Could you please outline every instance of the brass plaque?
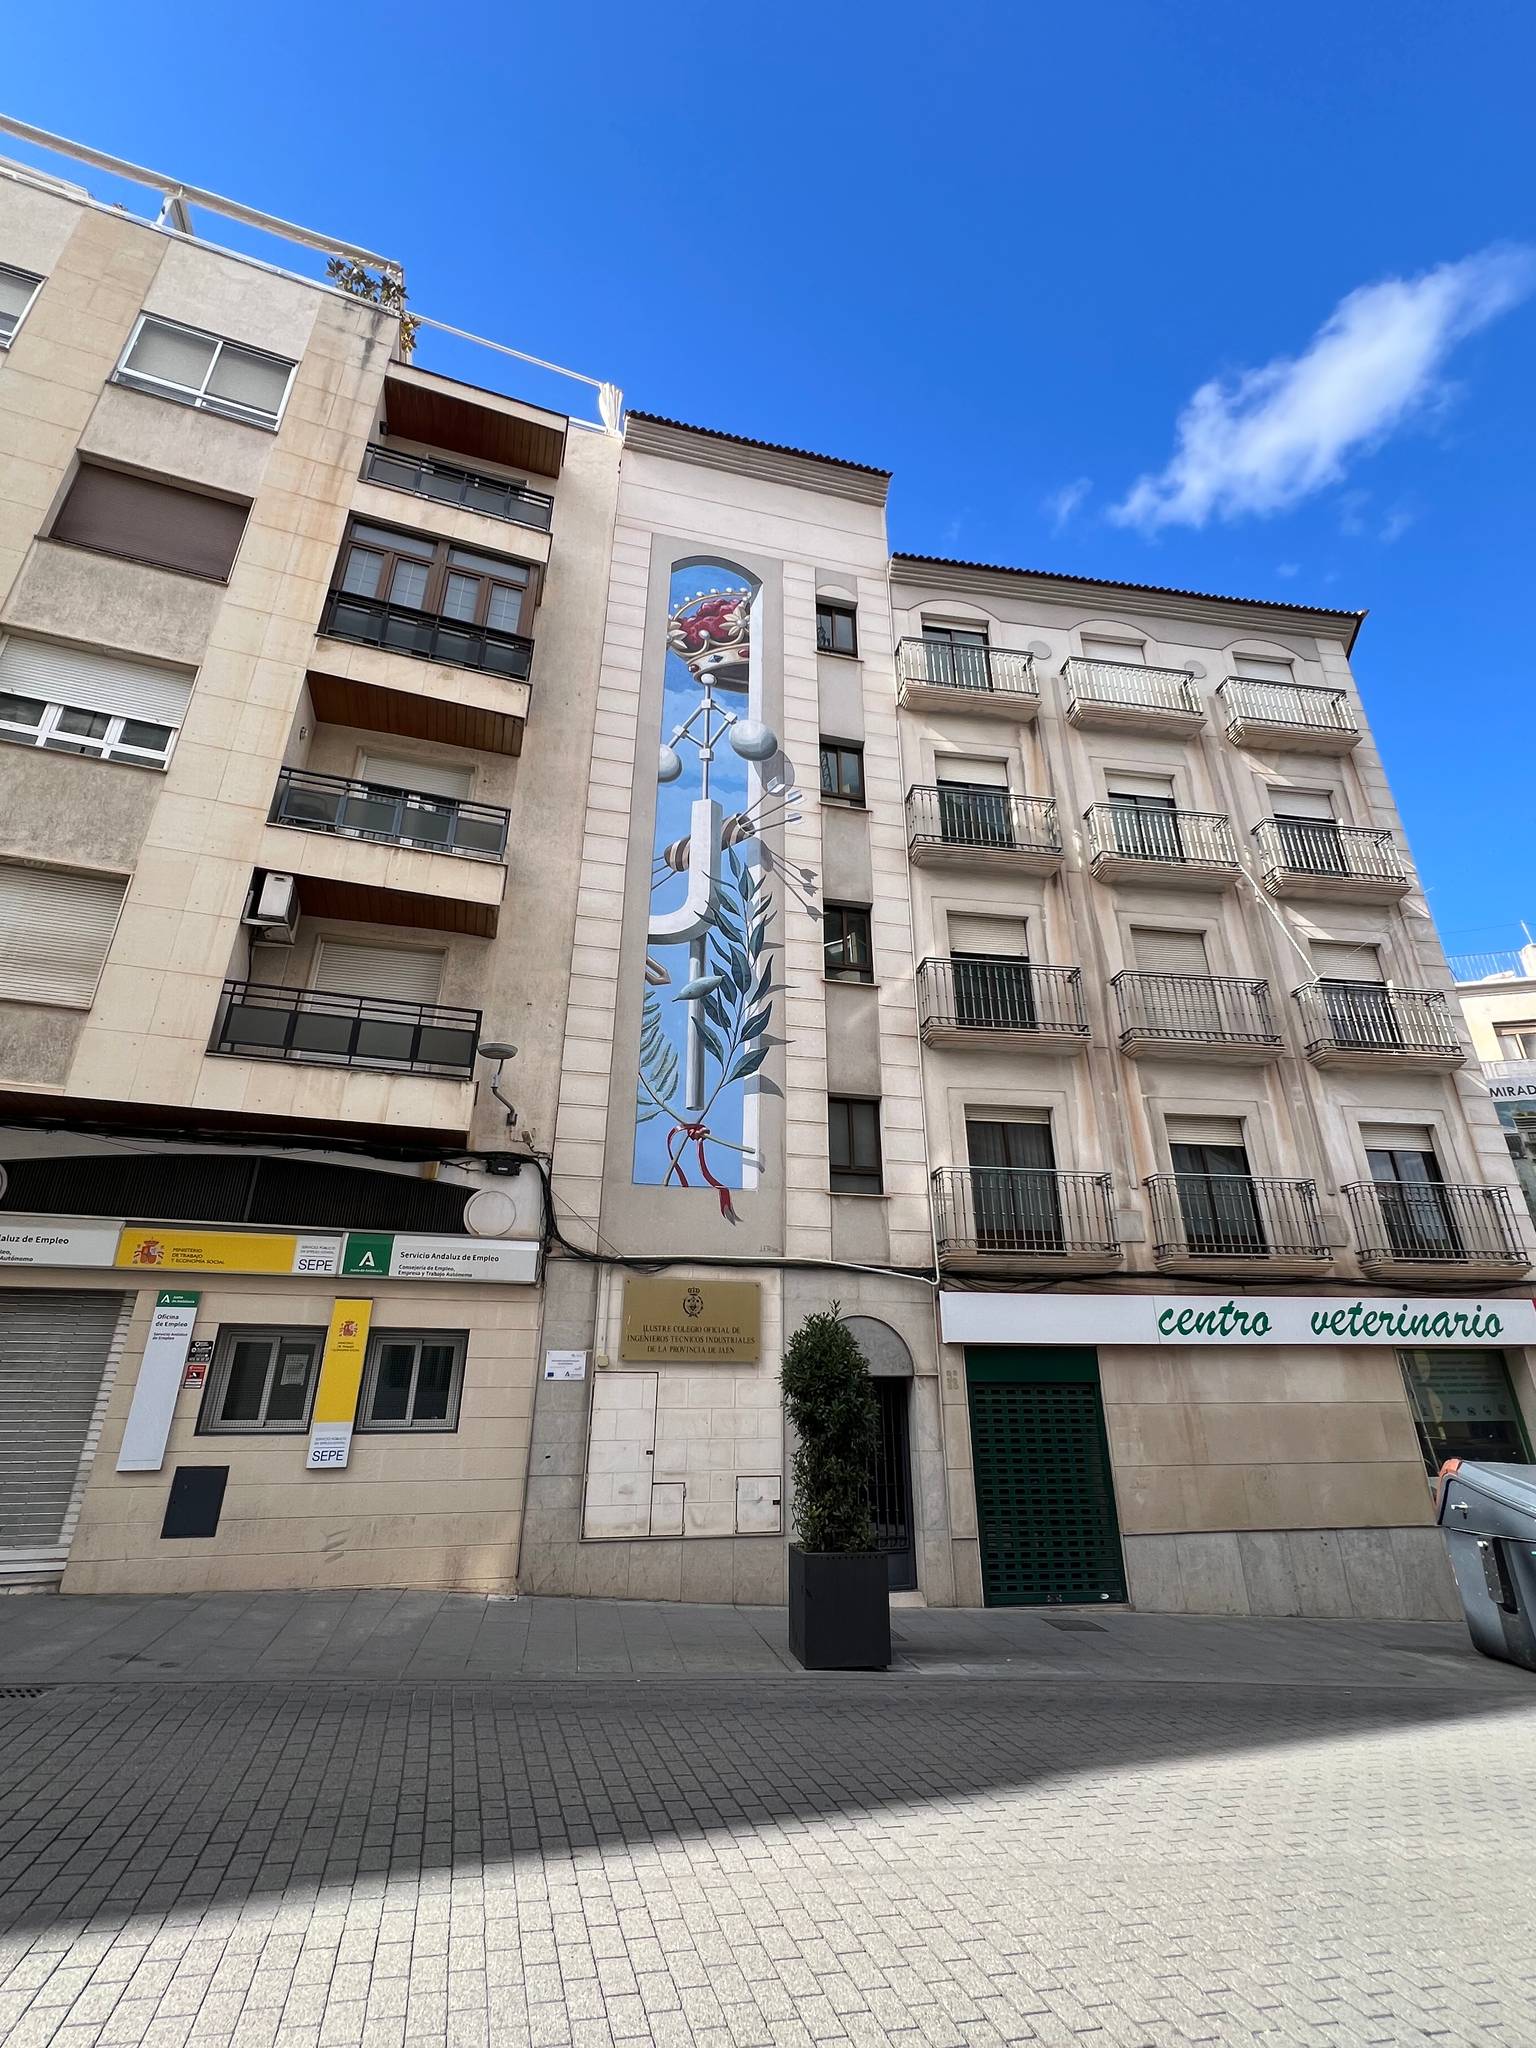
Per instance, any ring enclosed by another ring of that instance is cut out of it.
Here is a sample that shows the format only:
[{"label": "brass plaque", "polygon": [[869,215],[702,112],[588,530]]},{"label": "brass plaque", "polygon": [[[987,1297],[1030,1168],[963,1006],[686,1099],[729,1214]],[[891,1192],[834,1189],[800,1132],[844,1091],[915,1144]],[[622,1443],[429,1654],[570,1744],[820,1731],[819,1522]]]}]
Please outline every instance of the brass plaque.
[{"label": "brass plaque", "polygon": [[755,1362],[760,1355],[760,1283],[706,1280],[696,1281],[630,1277],[625,1281],[621,1359],[631,1362],[715,1364]]}]

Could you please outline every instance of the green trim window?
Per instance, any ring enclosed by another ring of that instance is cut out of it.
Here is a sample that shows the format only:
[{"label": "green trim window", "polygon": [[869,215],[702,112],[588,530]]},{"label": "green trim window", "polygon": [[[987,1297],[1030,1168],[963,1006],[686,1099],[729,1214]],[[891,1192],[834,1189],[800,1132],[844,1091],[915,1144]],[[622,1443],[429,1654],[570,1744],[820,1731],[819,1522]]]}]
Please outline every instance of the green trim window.
[{"label": "green trim window", "polygon": [[378,1432],[424,1431],[449,1432],[457,1430],[468,1333],[436,1330],[377,1330],[370,1339],[357,1426],[361,1431]]},{"label": "green trim window", "polygon": [[816,607],[816,635],[818,652],[854,657],[858,654],[857,635],[857,616],[855,607],[818,600]]},{"label": "green trim window", "polygon": [[1482,1462],[1531,1463],[1531,1445],[1516,1398],[1504,1353],[1500,1350],[1435,1348],[1399,1351],[1399,1357],[1427,1471],[1433,1477],[1448,1459],[1459,1458]]}]

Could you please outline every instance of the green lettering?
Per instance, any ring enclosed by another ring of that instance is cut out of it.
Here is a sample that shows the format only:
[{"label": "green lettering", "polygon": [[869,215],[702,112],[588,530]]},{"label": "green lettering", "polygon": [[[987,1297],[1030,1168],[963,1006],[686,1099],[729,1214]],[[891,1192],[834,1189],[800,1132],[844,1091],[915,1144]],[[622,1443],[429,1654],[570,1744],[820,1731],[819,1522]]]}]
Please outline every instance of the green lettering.
[{"label": "green lettering", "polygon": [[1386,1319],[1382,1314],[1367,1311],[1361,1316],[1361,1334],[1367,1337],[1375,1336]]},{"label": "green lettering", "polygon": [[1435,1314],[1432,1320],[1431,1334],[1437,1337],[1448,1337],[1452,1334],[1449,1315],[1443,1311]]},{"label": "green lettering", "polygon": [[1503,1326],[1501,1317],[1494,1311],[1487,1312],[1485,1334],[1488,1338],[1498,1338],[1502,1333]]},{"label": "green lettering", "polygon": [[1193,1333],[1195,1326],[1195,1312],[1187,1309],[1179,1313],[1175,1327],[1179,1335],[1188,1335]]},{"label": "green lettering", "polygon": [[1270,1318],[1265,1311],[1255,1311],[1252,1317],[1252,1334],[1258,1336],[1267,1335],[1271,1328]]},{"label": "green lettering", "polygon": [[1174,1320],[1176,1312],[1170,1309],[1158,1313],[1157,1326],[1160,1334],[1166,1336],[1173,1333]]},{"label": "green lettering", "polygon": [[1319,1336],[1327,1333],[1328,1325],[1328,1312],[1313,1312],[1310,1319],[1312,1335]]},{"label": "green lettering", "polygon": [[1341,1336],[1347,1333],[1347,1310],[1340,1309],[1333,1312],[1330,1319],[1330,1325],[1332,1334]]},{"label": "green lettering", "polygon": [[1453,1334],[1459,1336],[1476,1334],[1476,1317],[1472,1317],[1472,1324],[1470,1328],[1466,1312],[1457,1311],[1452,1313]]}]

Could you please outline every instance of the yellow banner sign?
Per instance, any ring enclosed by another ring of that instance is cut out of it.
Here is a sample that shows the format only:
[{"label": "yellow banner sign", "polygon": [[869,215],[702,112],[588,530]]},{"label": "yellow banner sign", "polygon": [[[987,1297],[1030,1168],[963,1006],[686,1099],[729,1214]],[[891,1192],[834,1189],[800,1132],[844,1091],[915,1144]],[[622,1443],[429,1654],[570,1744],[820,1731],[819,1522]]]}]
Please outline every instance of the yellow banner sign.
[{"label": "yellow banner sign", "polygon": [[760,1284],[755,1282],[683,1281],[662,1278],[626,1279],[620,1356],[624,1361],[666,1363],[740,1363],[757,1361],[761,1346]]},{"label": "yellow banner sign", "polygon": [[352,1423],[355,1418],[372,1307],[371,1299],[337,1299],[334,1305],[324,1349],[312,1416],[314,1424]]},{"label": "yellow banner sign", "polygon": [[290,1274],[333,1274],[339,1269],[340,1239],[281,1234],[206,1231],[134,1226],[122,1230],[116,1253],[115,1266],[165,1273],[194,1271]]}]

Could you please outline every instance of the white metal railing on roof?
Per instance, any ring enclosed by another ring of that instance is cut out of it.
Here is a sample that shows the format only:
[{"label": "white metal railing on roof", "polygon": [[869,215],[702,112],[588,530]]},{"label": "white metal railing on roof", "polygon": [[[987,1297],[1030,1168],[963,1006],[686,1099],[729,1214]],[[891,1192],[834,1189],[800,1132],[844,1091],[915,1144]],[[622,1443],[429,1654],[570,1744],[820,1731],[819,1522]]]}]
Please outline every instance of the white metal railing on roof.
[{"label": "white metal railing on roof", "polygon": [[[305,227],[203,188],[0,113],[0,133],[160,195],[159,213],[140,223],[180,239],[197,239],[190,209],[194,208],[320,254],[344,258],[404,284],[404,263],[337,237]],[[411,317],[421,326],[595,389],[603,429],[618,434],[622,423],[622,393],[615,385],[411,310]],[[235,260],[271,271],[280,268],[221,242],[220,251]],[[0,175],[46,181],[46,174],[31,172],[26,164],[0,167]],[[336,291],[338,286],[297,272],[279,271],[317,289]],[[82,202],[101,209],[103,203],[85,192]]]},{"label": "white metal railing on roof", "polygon": [[1495,980],[1536,978],[1536,947],[1528,946],[1524,949],[1447,955],[1448,965],[1456,983],[1472,983]]}]

